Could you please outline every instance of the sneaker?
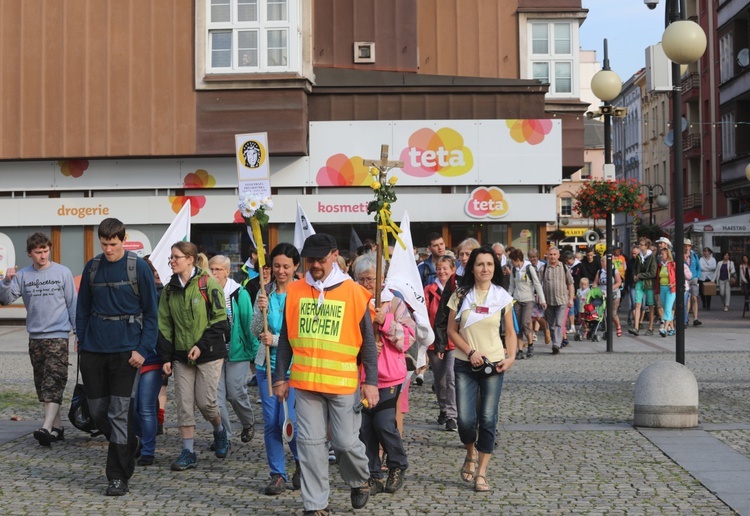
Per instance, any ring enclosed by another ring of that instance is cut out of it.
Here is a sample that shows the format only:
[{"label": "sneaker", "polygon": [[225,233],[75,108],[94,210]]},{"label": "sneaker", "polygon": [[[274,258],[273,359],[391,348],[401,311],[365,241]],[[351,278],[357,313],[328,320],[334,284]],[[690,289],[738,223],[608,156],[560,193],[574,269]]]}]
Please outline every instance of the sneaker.
[{"label": "sneaker", "polygon": [[521,360],[525,358],[524,352],[520,349],[518,349],[516,355],[516,360]]},{"label": "sneaker", "polygon": [[333,449],[334,448],[329,448],[329,464],[337,464],[338,462],[338,460]]},{"label": "sneaker", "polygon": [[33,432],[33,437],[38,441],[41,446],[50,447],[50,443],[56,439],[50,434],[50,432],[44,428],[39,428]]},{"label": "sneaker", "polygon": [[214,438],[214,444],[215,448],[214,453],[217,458],[224,458],[226,457],[230,447],[229,438],[228,440],[226,429],[221,429],[223,430],[219,432],[215,431],[213,432]]},{"label": "sneaker", "polygon": [[120,479],[114,479],[110,480],[107,488],[105,492],[105,496],[121,496],[125,494],[129,491],[127,481]]},{"label": "sneaker", "polygon": [[673,336],[675,335],[675,331],[674,329],[670,329],[667,333],[668,336]]},{"label": "sneaker", "polygon": [[437,424],[439,425],[443,425],[445,424],[447,420],[447,416],[446,412],[442,411],[441,410],[437,419]]},{"label": "sneaker", "polygon": [[648,329],[647,331],[646,329],[645,335],[648,336],[653,336],[654,333],[652,329]]},{"label": "sneaker", "polygon": [[242,431],[240,436],[242,443],[246,443],[250,442],[253,438],[255,433],[254,426],[249,426],[251,427],[245,427]]},{"label": "sneaker", "polygon": [[424,375],[422,374],[420,374],[416,376],[416,380],[415,381],[417,386],[422,386],[424,382]]},{"label": "sneaker", "polygon": [[148,466],[153,465],[155,461],[155,457],[154,456],[146,455],[142,455],[136,463],[140,466]]},{"label": "sneaker", "polygon": [[384,492],[385,488],[385,485],[382,479],[378,479],[373,477],[371,477],[368,482],[369,487],[370,495],[373,495]]},{"label": "sneaker", "polygon": [[537,336],[536,332],[535,331],[532,335],[532,342],[536,342],[538,337]]},{"label": "sneaker", "polygon": [[370,495],[369,484],[369,480],[361,486],[356,488],[352,488],[350,497],[352,506],[355,509],[360,509],[364,507],[367,503]]},{"label": "sneaker", "polygon": [[723,309],[726,313],[729,309],[729,308],[728,306],[724,306],[724,309]]},{"label": "sneaker", "polygon": [[272,474],[270,480],[265,489],[264,494],[274,496],[280,494],[286,490],[286,483],[282,475],[278,474]]},{"label": "sneaker", "polygon": [[62,428],[57,428],[53,427],[50,433],[51,436],[55,442],[58,441],[64,441],[64,429]]},{"label": "sneaker", "polygon": [[567,332],[568,334],[573,333],[575,333],[575,325],[571,325],[570,328],[568,328]]},{"label": "sneaker", "polygon": [[394,493],[400,489],[403,485],[404,481],[404,470],[397,468],[393,468],[389,470],[389,474],[385,486],[385,492],[390,493]]},{"label": "sneaker", "polygon": [[174,461],[171,465],[171,469],[174,471],[183,471],[188,469],[197,468],[197,454],[186,449],[182,449],[182,451],[178,459]]},{"label": "sneaker", "polygon": [[300,489],[301,485],[301,473],[299,461],[295,461],[295,470],[292,477],[292,490],[296,490]]},{"label": "sneaker", "polygon": [[458,430],[456,420],[451,418],[447,419],[445,425],[445,429],[446,431],[455,432]]},{"label": "sneaker", "polygon": [[534,346],[532,345],[530,345],[527,347],[526,358],[532,358],[534,355]]},{"label": "sneaker", "polygon": [[665,338],[667,336],[667,332],[664,328],[660,328],[659,333],[661,337]]},{"label": "sneaker", "polygon": [[700,320],[696,319],[693,322],[693,326],[698,326],[702,325],[702,322]]},{"label": "sneaker", "polygon": [[559,353],[560,352],[560,348],[558,346],[554,345],[552,347],[552,354],[555,355]]},{"label": "sneaker", "polygon": [[569,342],[567,338],[564,338],[561,343],[560,349],[561,348],[563,348],[569,345]]}]

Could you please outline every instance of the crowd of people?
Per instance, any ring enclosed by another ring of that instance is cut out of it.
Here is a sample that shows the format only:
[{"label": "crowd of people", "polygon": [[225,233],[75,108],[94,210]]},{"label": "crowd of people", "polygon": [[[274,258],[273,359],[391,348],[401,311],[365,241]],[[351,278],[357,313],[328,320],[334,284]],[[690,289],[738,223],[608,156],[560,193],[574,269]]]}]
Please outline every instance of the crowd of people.
[{"label": "crowd of people", "polygon": [[[457,434],[466,452],[459,476],[479,493],[492,490],[488,467],[495,446],[499,403],[505,374],[517,360],[534,358],[538,334],[556,355],[569,344],[568,336],[584,326],[593,295],[607,284],[606,262],[590,247],[581,256],[549,246],[545,256],[496,243],[488,247],[469,237],[451,253],[439,232],[428,235],[428,256],[415,257],[434,340],[426,350],[426,359],[417,364],[420,323],[402,293],[377,283],[378,255],[372,243],[366,243],[350,261],[332,236],[320,233],[307,237],[301,250],[283,242],[271,249],[265,268],[249,260],[233,278],[227,256],[204,257],[192,242],[175,242],[169,260],[173,275],[163,283],[151,263],[124,249],[125,225],[112,217],[99,224],[98,235],[103,252],[85,265],[77,293],[70,270],[49,260],[51,239],[39,232],[26,240],[32,264],[20,270],[10,269],[0,285],[0,300],[4,305],[22,296],[26,305],[30,355],[38,397],[44,406],[44,423],[33,435],[42,447],[65,439],[60,407],[67,379],[69,334],[74,332],[90,417],[109,442],[106,462],[107,496],[126,495],[136,464],[145,467],[155,464],[156,438],[163,424],[165,385],[172,382],[182,451],[169,466],[178,473],[199,466],[194,444],[196,409],[214,430],[210,449],[219,460],[230,455],[233,434],[228,407],[240,422],[239,441],[247,444],[254,439],[255,416],[248,386],[257,385],[264,426],[264,443],[269,472],[265,495],[277,495],[289,488],[300,490],[305,514],[328,515],[329,465],[337,462],[339,474],[350,489],[353,509],[364,507],[372,494],[397,492],[403,487],[409,462],[403,441],[403,414],[408,411],[408,392],[413,376],[418,386],[427,366],[433,371],[438,425]],[[739,279],[746,301],[750,295],[750,265],[745,255],[737,270],[728,252],[717,262],[708,248],[700,258],[684,240],[685,314],[674,314],[676,287],[675,263],[670,240],[640,238],[627,259],[618,248],[613,257],[613,332],[622,337],[622,326],[617,313],[621,298],[629,298],[627,331],[638,336],[643,325],[651,336],[658,321],[661,337],[673,336],[675,316],[698,325],[698,298],[704,311],[711,309],[710,283],[715,283],[727,311],[731,286]],[[295,466],[287,468],[286,442]]]}]

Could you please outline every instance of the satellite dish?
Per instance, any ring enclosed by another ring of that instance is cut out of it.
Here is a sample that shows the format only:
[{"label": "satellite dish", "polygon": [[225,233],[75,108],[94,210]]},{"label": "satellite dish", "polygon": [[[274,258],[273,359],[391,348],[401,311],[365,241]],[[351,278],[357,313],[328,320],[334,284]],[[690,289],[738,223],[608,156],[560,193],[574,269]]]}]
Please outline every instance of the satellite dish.
[{"label": "satellite dish", "polygon": [[673,131],[670,130],[665,136],[664,139],[664,144],[669,147],[672,147],[674,143],[674,138]]},{"label": "satellite dish", "polygon": [[737,62],[739,66],[743,68],[747,67],[750,63],[750,50],[747,48],[743,48],[738,52],[737,57]]},{"label": "satellite dish", "polygon": [[688,122],[686,118],[685,117],[681,117],[681,128],[683,133],[687,128],[688,126]]}]

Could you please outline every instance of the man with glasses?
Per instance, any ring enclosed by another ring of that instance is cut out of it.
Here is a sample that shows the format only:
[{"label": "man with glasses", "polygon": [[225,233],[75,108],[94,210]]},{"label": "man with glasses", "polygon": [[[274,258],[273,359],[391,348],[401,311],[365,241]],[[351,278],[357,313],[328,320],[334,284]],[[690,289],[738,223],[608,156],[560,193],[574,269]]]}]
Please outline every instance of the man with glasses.
[{"label": "man with glasses", "polygon": [[[131,418],[133,397],[137,388],[140,371],[146,356],[153,352],[156,344],[158,326],[156,289],[154,277],[149,264],[124,249],[126,227],[119,219],[108,218],[101,222],[98,229],[99,240],[103,253],[86,264],[82,273],[76,313],[77,347],[80,358],[80,368],[91,414],[97,427],[109,440],[106,468],[106,475],[109,482],[105,494],[109,496],[121,496],[129,491],[128,482],[134,471],[138,439],[133,431]],[[128,268],[135,267],[136,281],[132,283]]]},{"label": "man with glasses", "polygon": [[[332,443],[338,457],[341,476],[351,489],[351,502],[354,509],[364,508],[369,498],[369,467],[364,445],[358,436],[362,406],[374,407],[378,403],[377,352],[369,309],[370,293],[335,266],[338,254],[336,240],[328,234],[318,233],[307,238],[300,254],[308,270],[304,278],[288,285],[283,324],[279,337],[273,387],[274,393],[281,401],[287,398],[290,386],[294,388],[298,431],[297,442],[302,475],[301,488],[305,514],[328,514],[329,480],[328,466],[327,425],[330,425]],[[365,374],[364,382],[360,386],[358,360],[362,364]],[[284,380],[289,369],[289,381]]]}]

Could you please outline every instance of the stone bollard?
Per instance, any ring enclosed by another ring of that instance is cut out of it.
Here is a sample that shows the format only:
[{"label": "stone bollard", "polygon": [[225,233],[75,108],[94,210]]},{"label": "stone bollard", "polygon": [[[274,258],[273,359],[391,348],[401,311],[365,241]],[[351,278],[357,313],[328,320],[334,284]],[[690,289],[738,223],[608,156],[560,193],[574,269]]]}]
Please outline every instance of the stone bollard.
[{"label": "stone bollard", "polygon": [[690,428],[698,426],[698,386],[694,374],[685,366],[675,361],[660,361],[651,364],[642,371],[637,380],[635,386],[634,426],[639,427],[664,428]]}]

